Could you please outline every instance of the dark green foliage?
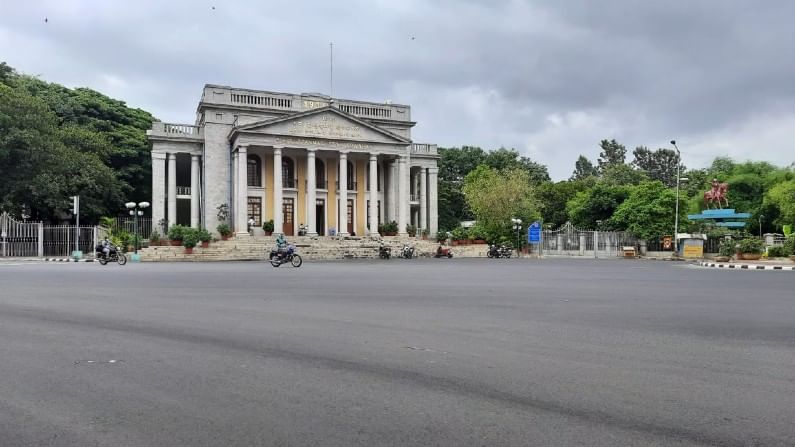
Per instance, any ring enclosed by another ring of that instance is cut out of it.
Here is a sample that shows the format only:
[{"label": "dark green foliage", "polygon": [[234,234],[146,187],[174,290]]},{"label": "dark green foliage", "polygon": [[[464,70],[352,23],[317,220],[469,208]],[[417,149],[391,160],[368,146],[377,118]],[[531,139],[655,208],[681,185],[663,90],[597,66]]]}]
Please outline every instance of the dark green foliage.
[{"label": "dark green foliage", "polygon": [[617,165],[621,165],[625,163],[626,150],[625,146],[619,143],[614,139],[608,141],[607,139],[600,141],[600,147],[601,151],[598,160],[598,168],[599,172],[603,172],[608,167]]},{"label": "dark green foliage", "polygon": [[739,241],[737,245],[740,253],[756,254],[760,254],[764,252],[764,244],[762,240],[754,238],[746,238]]},{"label": "dark green foliage", "polygon": [[566,204],[579,192],[587,189],[593,187],[596,181],[595,177],[586,177],[586,180],[576,181],[563,181],[555,183],[548,182],[539,186],[536,191],[540,206],[540,210],[544,223],[551,225],[555,228],[559,227],[569,220],[566,208]]},{"label": "dark green foliage", "polygon": [[731,239],[724,239],[719,246],[719,255],[721,256],[732,257],[736,252],[736,242]]},{"label": "dark green foliage", "polygon": [[181,241],[189,231],[191,229],[182,225],[175,224],[170,227],[168,231],[168,238],[171,240]]},{"label": "dark green foliage", "polygon": [[217,232],[223,237],[227,237],[232,235],[232,231],[229,225],[225,223],[220,223],[216,228]]},{"label": "dark green foliage", "polygon": [[790,256],[789,252],[787,251],[786,247],[782,246],[772,246],[767,248],[767,254],[769,258],[784,257]]},{"label": "dark green foliage", "polygon": [[598,170],[588,158],[581,154],[575,163],[575,168],[569,180],[583,180],[590,177],[594,177],[598,175]]},{"label": "dark green foliage", "polygon": [[124,202],[150,199],[150,155],[145,133],[154,118],[148,113],[138,109],[129,109],[125,104],[88,89],[70,89],[16,73],[4,63],[0,65],[0,207],[17,215],[26,214],[35,220],[58,221],[68,217],[69,195],[81,195],[81,220],[86,223],[97,222],[101,215],[116,215],[122,210]]},{"label": "dark green foliage", "polygon": [[263,223],[262,227],[263,231],[272,233],[274,230],[274,221],[272,220],[268,220]]},{"label": "dark green foliage", "polygon": [[[644,146],[639,146],[633,151],[634,159],[632,163],[635,167],[645,172],[651,180],[657,180],[669,187],[676,186],[676,179],[678,156],[674,150],[662,148],[652,151]],[[680,164],[680,176],[685,170],[685,166]]]},{"label": "dark green foliage", "polygon": [[598,182],[590,189],[579,192],[567,203],[566,207],[570,222],[577,227],[584,229],[596,229],[607,230],[612,229],[610,219],[618,207],[629,195],[629,188],[625,186],[616,186]]}]

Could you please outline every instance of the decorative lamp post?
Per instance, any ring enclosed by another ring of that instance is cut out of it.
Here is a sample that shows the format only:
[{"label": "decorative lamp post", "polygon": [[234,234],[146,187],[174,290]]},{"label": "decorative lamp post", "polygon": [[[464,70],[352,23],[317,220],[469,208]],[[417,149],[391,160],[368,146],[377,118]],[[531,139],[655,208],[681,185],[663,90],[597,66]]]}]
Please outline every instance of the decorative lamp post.
[{"label": "decorative lamp post", "polygon": [[762,221],[765,216],[762,214],[760,214],[759,219],[759,234],[760,240],[762,237]]},{"label": "decorative lamp post", "polygon": [[138,229],[138,217],[144,215],[143,209],[148,208],[151,204],[148,202],[141,202],[137,203],[133,202],[129,202],[124,205],[129,210],[129,214],[134,217],[134,252],[137,256],[138,244],[139,240]]},{"label": "decorative lamp post", "polygon": [[513,228],[516,232],[517,236],[517,257],[521,257],[521,237],[520,233],[522,228],[522,220],[518,218],[512,218],[511,221],[513,225],[512,229]]}]

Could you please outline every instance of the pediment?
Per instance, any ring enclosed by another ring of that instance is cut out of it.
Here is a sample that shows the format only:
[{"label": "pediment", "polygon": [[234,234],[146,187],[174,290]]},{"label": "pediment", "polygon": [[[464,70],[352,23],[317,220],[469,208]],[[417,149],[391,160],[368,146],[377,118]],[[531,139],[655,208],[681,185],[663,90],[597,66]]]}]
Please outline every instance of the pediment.
[{"label": "pediment", "polygon": [[346,140],[375,143],[396,144],[409,144],[410,140],[352,116],[333,107],[325,107],[323,108],[263,121],[252,123],[233,129],[233,133],[251,133],[306,138],[338,140]]}]

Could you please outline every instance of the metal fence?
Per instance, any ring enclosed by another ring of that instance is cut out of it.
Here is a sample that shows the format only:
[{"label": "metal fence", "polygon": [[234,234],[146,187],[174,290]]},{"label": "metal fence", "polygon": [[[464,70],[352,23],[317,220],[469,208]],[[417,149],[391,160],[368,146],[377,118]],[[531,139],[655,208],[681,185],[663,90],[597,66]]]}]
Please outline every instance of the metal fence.
[{"label": "metal fence", "polygon": [[[70,256],[75,249],[79,249],[86,255],[93,255],[95,246],[98,240],[108,232],[101,227],[83,226],[77,227],[73,225],[46,225],[40,222],[19,222],[6,213],[1,213],[0,218],[0,257],[49,257],[53,256],[64,257]],[[78,244],[74,242],[79,232]]]},{"label": "metal fence", "polygon": [[[121,231],[131,234],[135,233],[135,222],[133,217],[119,217],[114,220],[113,225],[109,230],[115,234]],[[137,233],[141,240],[148,240],[152,232],[152,218],[142,218],[138,217],[138,229]]]},{"label": "metal fence", "polygon": [[544,255],[551,256],[614,257],[622,256],[624,247],[631,246],[637,249],[638,241],[636,237],[627,232],[601,231],[578,229],[569,222],[555,230],[544,230],[542,237],[542,250]]}]

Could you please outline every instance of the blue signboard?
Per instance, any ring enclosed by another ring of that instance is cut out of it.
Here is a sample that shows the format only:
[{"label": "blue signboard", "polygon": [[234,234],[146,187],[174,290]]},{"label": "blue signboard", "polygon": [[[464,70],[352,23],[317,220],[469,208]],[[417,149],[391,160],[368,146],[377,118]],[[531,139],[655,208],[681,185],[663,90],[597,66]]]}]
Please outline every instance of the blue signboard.
[{"label": "blue signboard", "polygon": [[528,242],[532,244],[536,244],[540,243],[541,235],[541,224],[537,221],[533,223],[528,227]]}]

